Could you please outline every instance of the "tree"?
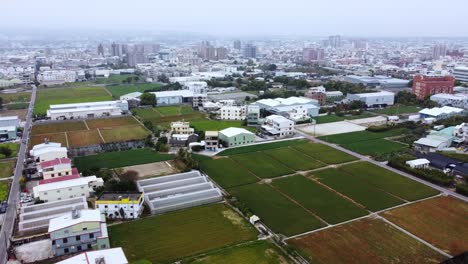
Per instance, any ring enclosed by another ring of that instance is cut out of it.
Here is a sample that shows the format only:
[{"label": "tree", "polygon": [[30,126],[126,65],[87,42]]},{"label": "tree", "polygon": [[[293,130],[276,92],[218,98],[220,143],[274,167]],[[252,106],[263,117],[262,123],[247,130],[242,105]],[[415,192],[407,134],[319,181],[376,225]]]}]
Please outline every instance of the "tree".
[{"label": "tree", "polygon": [[169,83],[169,79],[165,74],[161,74],[163,75],[158,76],[158,81],[161,82],[165,83]]},{"label": "tree", "polygon": [[123,173],[119,175],[119,179],[122,181],[134,181],[138,180],[139,176],[139,173],[136,171],[132,170],[128,170]]},{"label": "tree", "polygon": [[0,154],[2,154],[7,158],[8,158],[12,155],[13,151],[8,147],[4,146],[1,146],[0,149]]},{"label": "tree", "polygon": [[127,83],[131,83],[133,81],[133,77],[129,76],[131,77],[127,77],[126,79]]},{"label": "tree", "polygon": [[155,94],[151,93],[143,93],[140,98],[140,101],[141,105],[145,105],[156,106],[156,98]]},{"label": "tree", "polygon": [[190,171],[190,170],[198,167],[198,162],[195,160],[193,158],[189,152],[186,149],[180,148],[177,153],[175,159],[181,167],[180,169],[185,172]]}]

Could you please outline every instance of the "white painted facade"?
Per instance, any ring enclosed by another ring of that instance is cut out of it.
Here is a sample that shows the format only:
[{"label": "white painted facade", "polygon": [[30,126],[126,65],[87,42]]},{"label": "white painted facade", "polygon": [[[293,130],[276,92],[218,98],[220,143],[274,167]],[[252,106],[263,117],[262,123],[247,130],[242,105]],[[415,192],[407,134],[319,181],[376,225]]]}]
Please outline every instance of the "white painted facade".
[{"label": "white painted facade", "polygon": [[120,101],[109,101],[95,102],[85,103],[69,104],[51,105],[47,113],[47,117],[53,120],[76,119],[82,119],[100,117],[115,116],[119,116],[123,114],[128,112],[128,102],[124,100]]},{"label": "white painted facade", "polygon": [[68,180],[38,185],[33,187],[33,191],[34,197],[46,202],[51,201],[55,201],[79,197],[84,197],[88,198],[90,196],[90,192],[94,190],[94,189],[103,185],[103,180],[94,176],[88,176],[75,179]]},{"label": "white painted facade", "polygon": [[271,115],[266,117],[264,121],[264,125],[261,126],[263,132],[276,137],[279,138],[286,137],[294,135],[295,131],[295,122],[282,116],[276,115]]},{"label": "white painted facade", "polygon": [[222,106],[219,111],[221,120],[245,120],[246,116],[246,106]]}]

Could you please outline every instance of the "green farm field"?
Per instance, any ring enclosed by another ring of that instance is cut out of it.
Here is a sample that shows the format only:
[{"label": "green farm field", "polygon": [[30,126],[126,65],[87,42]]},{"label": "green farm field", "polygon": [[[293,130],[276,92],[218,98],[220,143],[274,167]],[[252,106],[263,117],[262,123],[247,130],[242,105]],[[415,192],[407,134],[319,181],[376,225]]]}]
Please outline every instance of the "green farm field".
[{"label": "green farm field", "polygon": [[368,214],[367,211],[361,208],[349,201],[323,186],[303,176],[299,175],[295,176],[274,180],[272,184],[281,191],[326,221],[331,224],[335,224],[366,215]]},{"label": "green farm field", "polygon": [[251,184],[230,189],[230,193],[244,203],[254,214],[258,215],[263,222],[274,231],[288,236],[313,230],[324,226],[325,224],[296,204],[291,201],[271,187],[265,184]]},{"label": "green farm field", "polygon": [[5,178],[13,176],[13,171],[16,164],[16,160],[7,160],[3,161],[0,161],[0,178]]},{"label": "green farm field", "polygon": [[208,251],[247,241],[256,239],[257,234],[255,229],[249,224],[239,215],[224,204],[214,204],[212,205],[195,207],[188,209],[167,213],[162,215],[149,217],[142,219],[121,224],[110,226],[109,231],[112,247],[123,247],[127,257],[131,263],[138,261],[147,261],[151,263],[171,263],[177,260]]},{"label": "green farm field", "polygon": [[259,180],[252,173],[237,164],[236,162],[229,158],[220,158],[216,159],[209,159],[205,160],[200,163],[201,169],[216,182],[224,188],[228,188],[257,182]]},{"label": "green farm field", "polygon": [[336,164],[348,162],[358,159],[348,154],[335,149],[326,145],[315,143],[307,143],[303,144],[294,145],[293,147],[300,152],[310,156],[324,163],[329,164]]},{"label": "green farm field", "polygon": [[288,167],[293,169],[297,171],[304,171],[319,168],[327,165],[314,159],[309,156],[305,155],[298,151],[292,148],[286,147],[284,148],[280,148],[269,150],[261,151],[264,153],[272,157],[282,163]]},{"label": "green farm field", "polygon": [[159,153],[149,149],[135,149],[133,150],[112,152],[108,152],[100,154],[80,157],[76,157],[74,160],[74,163],[79,170],[85,170],[93,168],[116,168],[129,166],[150,163],[169,160],[173,159],[174,155]]},{"label": "green farm field", "polygon": [[263,240],[257,241],[246,244],[231,247],[217,251],[208,254],[194,259],[190,259],[182,262],[184,264],[210,264],[214,263],[233,264],[284,264],[293,263],[273,244]]},{"label": "green farm field", "polygon": [[345,171],[347,173],[351,174],[353,178],[360,180],[394,195],[409,201],[413,201],[439,194],[439,191],[395,173],[391,171],[368,162],[357,162],[355,163],[349,164],[339,167],[339,170]]},{"label": "green farm field", "polygon": [[254,152],[271,149],[281,148],[284,147],[293,146],[307,142],[307,140],[286,140],[284,141],[275,142],[269,143],[259,144],[248,146],[243,147],[231,148],[225,150],[217,154],[217,155],[224,156],[228,156],[232,155],[239,154]]},{"label": "green farm field", "polygon": [[358,153],[362,155],[371,156],[376,156],[389,153],[402,151],[407,149],[410,147],[407,145],[396,142],[384,139],[373,139],[375,140],[361,141],[345,144],[341,145],[345,148]]},{"label": "green farm field", "polygon": [[3,104],[14,103],[21,103],[30,102],[31,97],[31,93],[29,92],[19,92],[21,93],[1,94],[0,93],[0,98],[2,98],[3,102]]},{"label": "green farm field", "polygon": [[409,114],[413,113],[417,113],[422,110],[422,108],[415,106],[395,105],[393,106],[380,109],[370,110],[373,112],[379,114],[392,115]]},{"label": "green farm field", "polygon": [[57,88],[39,89],[38,92],[34,110],[34,114],[45,114],[51,104],[59,104],[78,103],[87,102],[108,101],[113,99],[109,94],[104,88],[100,87],[82,87],[80,88]]},{"label": "green farm field", "polygon": [[[16,157],[18,153],[19,147],[19,143],[11,142],[9,143],[4,143],[0,144],[0,147],[5,147],[9,148],[12,152],[12,155],[11,153],[10,158],[12,157]],[[0,154],[0,159],[6,158],[4,154]]]},{"label": "green farm field", "polygon": [[392,137],[399,136],[405,133],[406,129],[393,129],[388,131],[378,132],[362,131],[346,133],[319,137],[321,139],[332,143],[339,144],[347,144],[361,141],[365,141],[377,139],[382,139],[388,137]]},{"label": "green farm field", "polygon": [[111,74],[108,78],[96,78],[96,80],[94,82],[97,84],[122,84],[123,81],[130,77],[133,78],[137,76],[138,75],[132,74],[123,74],[119,75],[115,74]]},{"label": "green farm field", "polygon": [[378,211],[387,208],[402,204],[405,202],[365,182],[359,180],[350,175],[335,169],[324,169],[326,170],[315,171],[310,173],[322,183],[343,194],[350,198],[354,201],[364,206],[371,211]]},{"label": "green farm field", "polygon": [[241,154],[230,156],[230,158],[237,162],[239,166],[243,166],[256,175],[261,178],[271,178],[294,173],[294,171],[280,163],[275,160],[262,152],[258,152],[252,153]]},{"label": "green farm field", "polygon": [[386,263],[390,264],[401,263],[439,263],[445,259],[445,257],[432,249],[379,219],[364,218],[363,219],[292,239],[286,242],[297,249],[305,257],[312,263],[324,264],[329,263]]}]

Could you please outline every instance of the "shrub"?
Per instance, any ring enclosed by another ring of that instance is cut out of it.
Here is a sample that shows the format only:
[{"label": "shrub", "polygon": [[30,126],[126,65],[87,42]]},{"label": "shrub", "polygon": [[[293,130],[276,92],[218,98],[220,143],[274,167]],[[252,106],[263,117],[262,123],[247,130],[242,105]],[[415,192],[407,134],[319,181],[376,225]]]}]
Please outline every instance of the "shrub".
[{"label": "shrub", "polygon": [[456,192],[466,196],[468,196],[468,184],[460,184],[456,185]]}]

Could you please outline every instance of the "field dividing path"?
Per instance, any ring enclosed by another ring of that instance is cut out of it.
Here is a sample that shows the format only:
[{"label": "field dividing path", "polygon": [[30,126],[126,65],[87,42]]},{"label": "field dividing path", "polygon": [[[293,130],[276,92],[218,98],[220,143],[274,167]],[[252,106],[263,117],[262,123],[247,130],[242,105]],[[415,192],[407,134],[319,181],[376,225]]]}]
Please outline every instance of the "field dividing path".
[{"label": "field dividing path", "polygon": [[466,197],[453,191],[449,190],[445,188],[431,183],[411,175],[405,172],[396,169],[387,165],[383,164],[368,157],[349,150],[340,146],[318,139],[300,131],[296,131],[306,138],[316,143],[320,143],[331,147],[351,155],[358,158],[363,161],[367,161],[368,162],[406,177],[410,179],[423,184],[437,190],[441,192],[452,196],[462,200],[468,203],[468,197]]},{"label": "field dividing path", "polygon": [[84,123],[88,131],[89,129],[90,131],[90,129],[86,121],[87,120],[83,120]]},{"label": "field dividing path", "polygon": [[105,143],[107,142],[105,141],[104,138],[101,133],[99,128],[97,128],[98,133],[104,144]]}]

